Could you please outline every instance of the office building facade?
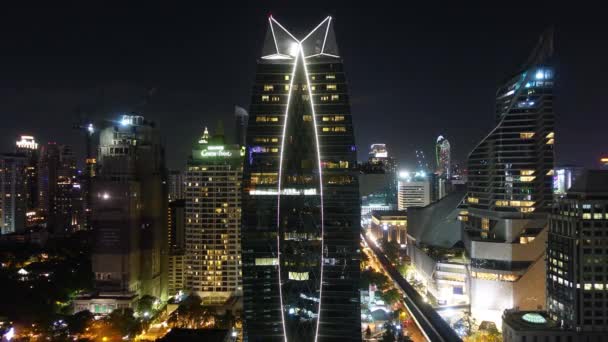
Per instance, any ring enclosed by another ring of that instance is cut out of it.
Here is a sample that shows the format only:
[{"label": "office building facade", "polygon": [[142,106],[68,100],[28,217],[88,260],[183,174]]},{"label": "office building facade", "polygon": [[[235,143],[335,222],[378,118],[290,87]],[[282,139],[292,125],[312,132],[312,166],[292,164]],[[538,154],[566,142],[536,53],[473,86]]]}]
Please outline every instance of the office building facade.
[{"label": "office building facade", "polygon": [[332,18],[328,17],[302,39],[297,39],[271,16],[263,52],[258,62],[249,120],[243,182],[243,231],[242,238],[244,313],[244,328],[247,341],[301,341],[360,340],[359,263],[360,200],[358,191],[356,153],[345,74],[334,35]]},{"label": "office building facade", "polygon": [[518,307],[522,310],[535,310],[545,306],[544,286],[544,256],[547,227],[547,215],[553,200],[552,182],[554,171],[554,122],[553,99],[554,71],[549,60],[553,52],[553,39],[551,31],[541,35],[541,39],[523,68],[500,87],[496,95],[496,127],[473,149],[468,158],[468,191],[467,196],[468,214],[463,221],[463,239],[470,260],[471,306],[473,313],[500,322],[502,313],[505,309]]},{"label": "office building facade", "polygon": [[194,146],[189,160],[185,177],[186,187],[186,212],[185,223],[186,237],[185,241],[186,253],[187,288],[200,296],[206,304],[222,304],[232,297],[240,295],[242,290],[241,275],[240,235],[241,213],[241,189],[243,154],[239,145],[225,144],[223,131],[211,136],[206,128],[204,134]]}]

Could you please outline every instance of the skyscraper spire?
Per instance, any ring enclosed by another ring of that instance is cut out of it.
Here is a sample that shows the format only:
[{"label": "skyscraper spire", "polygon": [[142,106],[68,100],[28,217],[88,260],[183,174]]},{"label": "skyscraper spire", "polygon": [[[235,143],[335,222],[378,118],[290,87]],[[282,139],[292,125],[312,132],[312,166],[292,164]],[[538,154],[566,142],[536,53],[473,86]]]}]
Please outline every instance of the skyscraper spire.
[{"label": "skyscraper spire", "polygon": [[199,139],[199,144],[208,144],[209,140],[209,135],[208,128],[205,126],[203,134],[200,140]]}]

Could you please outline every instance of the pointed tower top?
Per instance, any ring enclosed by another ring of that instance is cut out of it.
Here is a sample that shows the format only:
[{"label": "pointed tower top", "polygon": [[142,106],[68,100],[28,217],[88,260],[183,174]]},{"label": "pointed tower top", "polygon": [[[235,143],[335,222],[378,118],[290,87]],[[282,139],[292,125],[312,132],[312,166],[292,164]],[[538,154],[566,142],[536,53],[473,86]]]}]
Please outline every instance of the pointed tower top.
[{"label": "pointed tower top", "polygon": [[203,134],[200,140],[199,139],[199,144],[207,144],[209,140],[209,135],[208,128],[205,126]]},{"label": "pointed tower top", "polygon": [[269,23],[262,52],[262,58],[270,60],[287,59],[292,59],[298,52],[300,45],[306,58],[320,56],[325,56],[339,58],[339,54],[334,31],[332,24],[332,17],[328,16],[309,33],[303,39],[298,39],[270,15],[268,19]]},{"label": "pointed tower top", "polygon": [[528,58],[523,68],[524,70],[536,65],[542,64],[552,57],[554,52],[554,31],[553,27],[549,27],[540,36],[537,44]]}]

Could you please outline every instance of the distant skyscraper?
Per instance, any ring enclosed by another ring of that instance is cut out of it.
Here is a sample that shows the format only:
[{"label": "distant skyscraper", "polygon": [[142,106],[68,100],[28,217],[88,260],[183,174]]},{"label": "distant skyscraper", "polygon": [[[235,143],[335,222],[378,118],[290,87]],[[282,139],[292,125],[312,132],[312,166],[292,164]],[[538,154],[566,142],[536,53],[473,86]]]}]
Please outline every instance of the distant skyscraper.
[{"label": "distant skyscraper", "polygon": [[338,52],[331,16],[327,18],[302,39],[296,38],[270,16],[263,53],[258,62],[249,120],[243,191],[243,277],[245,333],[249,341],[293,341],[360,340],[359,268],[360,201],[357,180],[356,152],[344,68]]},{"label": "distant skyscraper", "polygon": [[170,170],[168,176],[168,197],[170,202],[173,201],[185,198],[185,175],[183,171],[179,170]]},{"label": "distant skyscraper", "polygon": [[29,158],[23,154],[0,154],[0,226],[2,234],[6,234],[21,231],[25,228],[25,221],[27,206],[27,189],[26,185],[27,169],[29,162]]},{"label": "distant skyscraper", "polygon": [[239,106],[235,106],[235,140],[237,144],[241,146],[245,146],[246,142],[247,124],[248,126],[249,115],[247,111],[243,108]]},{"label": "distant skyscraper", "polygon": [[543,307],[545,303],[543,290],[544,272],[543,258],[546,238],[547,216],[552,200],[552,185],[554,162],[554,122],[553,99],[554,72],[548,60],[554,50],[552,32],[546,32],[541,38],[531,57],[522,69],[498,89],[496,96],[496,126],[471,152],[468,159],[468,216],[463,222],[465,247],[470,258],[471,306],[473,313],[498,321],[504,309],[518,307],[523,310]]},{"label": "distant skyscraper", "polygon": [[95,297],[90,300],[91,311],[99,310],[105,313],[123,305],[129,305],[131,300],[139,295],[149,295],[162,299],[166,298],[167,278],[167,202],[166,171],[164,161],[164,150],[161,144],[159,130],[154,123],[146,120],[142,116],[124,115],[118,122],[100,131],[99,158],[100,169],[92,184],[92,226],[95,233],[95,242],[92,261],[95,278],[95,288],[100,291],[112,293],[117,296],[114,301],[104,301],[102,306],[95,301],[101,299]]},{"label": "distant skyscraper", "polygon": [[450,145],[449,141],[440,135],[437,139],[435,150],[436,155],[437,171],[438,174],[449,180],[451,175],[451,154]]},{"label": "distant skyscraper", "polygon": [[240,295],[242,290],[241,275],[240,235],[241,217],[241,189],[243,156],[239,145],[225,144],[223,131],[209,137],[206,127],[203,136],[193,147],[191,156],[189,160],[185,179],[186,183],[186,250],[187,284],[188,289],[198,294],[207,303],[225,303],[231,296]]},{"label": "distant skyscraper", "polygon": [[430,204],[432,200],[432,189],[430,180],[428,176],[422,172],[418,172],[411,174],[407,172],[403,172],[399,177],[398,188],[398,210],[405,210],[410,207],[424,207]]},{"label": "distant skyscraper", "polygon": [[598,331],[608,332],[608,270],[606,263],[608,239],[608,171],[594,170],[583,173],[569,190],[564,198],[558,200],[550,220],[547,248],[546,266],[547,270],[547,309],[551,317],[565,328],[579,332]]}]

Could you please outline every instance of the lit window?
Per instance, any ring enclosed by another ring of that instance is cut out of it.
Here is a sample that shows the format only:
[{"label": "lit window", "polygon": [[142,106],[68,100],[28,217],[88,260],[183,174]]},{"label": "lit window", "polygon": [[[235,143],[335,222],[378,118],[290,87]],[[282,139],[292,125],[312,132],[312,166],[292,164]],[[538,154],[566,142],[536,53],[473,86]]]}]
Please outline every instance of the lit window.
[{"label": "lit window", "polygon": [[528,176],[533,175],[535,171],[533,170],[522,170],[521,169],[520,174],[524,176]]},{"label": "lit window", "polygon": [[552,139],[548,139],[546,143],[548,145],[553,145],[554,143],[554,139],[550,138]]},{"label": "lit window", "polygon": [[498,200],[495,202],[496,206],[500,206],[502,207],[509,206],[509,201],[505,200]]},{"label": "lit window", "polygon": [[316,86],[312,85],[314,86],[311,86],[311,91],[316,91]]},{"label": "lit window", "polygon": [[525,140],[530,139],[536,134],[533,132],[521,132],[520,134],[520,138]]},{"label": "lit window", "polygon": [[339,100],[339,96],[340,95],[334,94],[332,95],[331,96],[331,101],[335,101]]},{"label": "lit window", "polygon": [[256,258],[255,261],[255,265],[258,266],[274,266],[278,265],[278,258]]},{"label": "lit window", "polygon": [[489,218],[482,218],[481,223],[481,228],[484,230],[489,230]]},{"label": "lit window", "polygon": [[324,77],[327,79],[335,79],[335,75],[333,74],[328,74]]},{"label": "lit window", "polygon": [[289,91],[289,85],[285,85],[284,88],[285,91]]},{"label": "lit window", "polygon": [[261,99],[262,99],[263,102],[268,102],[269,100],[269,96],[267,95],[262,95]]},{"label": "lit window", "polygon": [[278,102],[280,101],[280,97],[278,96],[272,96],[271,100],[273,101],[271,102]]},{"label": "lit window", "polygon": [[521,176],[520,179],[521,182],[529,182],[533,181],[536,177],[534,176]]},{"label": "lit window", "polygon": [[311,122],[312,120],[312,115],[303,115],[303,121],[306,122]]},{"label": "lit window", "polygon": [[324,95],[320,97],[320,100],[323,101],[327,101],[329,100],[329,96],[325,95]]},{"label": "lit window", "polygon": [[553,176],[554,174],[554,170],[553,169],[549,170],[546,174],[548,176]]},{"label": "lit window", "polygon": [[546,138],[554,138],[554,132],[549,132],[551,133],[547,134]]},{"label": "lit window", "polygon": [[326,90],[337,90],[337,85],[335,84],[327,84],[326,86]]},{"label": "lit window", "polygon": [[467,200],[468,203],[472,203],[476,204],[479,203],[479,199],[474,197],[468,197]]},{"label": "lit window", "polygon": [[263,91],[272,91],[274,90],[274,86],[272,85],[264,85],[263,89],[265,90]]},{"label": "lit window", "polygon": [[309,273],[307,272],[294,272],[290,271],[288,274],[288,277],[290,280],[303,281],[309,280]]},{"label": "lit window", "polygon": [[289,75],[285,75],[284,78],[284,80],[288,81],[289,79],[290,81],[290,76]]}]

